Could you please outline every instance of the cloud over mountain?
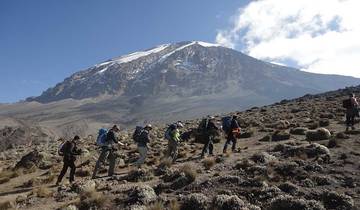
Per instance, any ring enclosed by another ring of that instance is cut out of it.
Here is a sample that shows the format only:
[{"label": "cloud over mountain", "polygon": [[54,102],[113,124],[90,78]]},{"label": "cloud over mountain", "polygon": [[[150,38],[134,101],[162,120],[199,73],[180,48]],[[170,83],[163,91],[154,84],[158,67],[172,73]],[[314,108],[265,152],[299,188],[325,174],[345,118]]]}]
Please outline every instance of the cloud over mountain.
[{"label": "cloud over mountain", "polygon": [[307,0],[296,0],[292,1],[280,0],[262,0],[252,2],[245,7],[238,10],[236,14],[232,17],[231,24],[229,28],[219,30],[216,39],[217,43],[225,46],[243,50],[250,55],[260,59],[265,59],[271,62],[290,64],[307,71],[318,73],[352,75],[350,76],[360,77],[360,72],[358,68],[360,65],[360,44],[360,24],[356,21],[360,19],[360,14],[357,9],[360,8],[360,2],[356,0],[319,0],[315,1]]}]

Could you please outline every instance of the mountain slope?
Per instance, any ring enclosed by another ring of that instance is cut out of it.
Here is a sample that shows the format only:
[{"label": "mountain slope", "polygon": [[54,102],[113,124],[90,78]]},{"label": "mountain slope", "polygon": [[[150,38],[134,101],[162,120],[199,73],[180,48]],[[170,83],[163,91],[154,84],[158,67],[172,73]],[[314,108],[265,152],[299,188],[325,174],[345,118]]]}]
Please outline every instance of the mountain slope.
[{"label": "mountain slope", "polygon": [[194,41],[161,45],[154,48],[118,57],[96,65],[86,70],[77,72],[54,87],[48,89],[41,96],[28,98],[26,102],[9,105],[4,105],[0,111],[0,116],[12,117],[35,122],[52,130],[59,135],[87,134],[95,132],[99,127],[117,123],[124,127],[128,127],[145,121],[155,123],[163,123],[200,117],[209,114],[223,113],[272,103],[284,99],[293,98],[308,94],[312,94],[354,85],[360,84],[360,79],[342,76],[314,74],[261,61],[234,50],[203,42]]},{"label": "mountain slope", "polygon": [[106,95],[135,97],[136,96],[177,96],[182,97],[201,96],[215,94],[233,94],[240,91],[251,91],[258,95],[263,95],[278,99],[286,97],[295,97],[307,93],[321,92],[346,86],[357,84],[360,80],[351,77],[320,75],[303,72],[298,70],[260,61],[233,50],[215,45],[202,42],[193,41],[162,45],[145,51],[133,53],[106,61],[84,71],[76,73],[62,82],[44,92],[41,96],[27,99],[30,101],[35,101],[46,103],[70,98],[81,99]]}]

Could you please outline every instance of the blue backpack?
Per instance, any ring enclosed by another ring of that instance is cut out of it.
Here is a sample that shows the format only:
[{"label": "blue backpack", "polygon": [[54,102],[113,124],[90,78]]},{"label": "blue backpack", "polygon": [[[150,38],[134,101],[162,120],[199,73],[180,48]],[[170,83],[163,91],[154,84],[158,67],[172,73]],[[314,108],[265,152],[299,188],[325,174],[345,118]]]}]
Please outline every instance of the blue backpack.
[{"label": "blue backpack", "polygon": [[222,128],[225,133],[229,133],[231,129],[232,116],[231,118],[231,116],[225,116],[227,117],[223,117],[222,120]]},{"label": "blue backpack", "polygon": [[106,145],[107,135],[107,131],[108,133],[107,129],[101,128],[98,132],[98,136],[96,142],[97,145],[100,146],[104,146]]}]

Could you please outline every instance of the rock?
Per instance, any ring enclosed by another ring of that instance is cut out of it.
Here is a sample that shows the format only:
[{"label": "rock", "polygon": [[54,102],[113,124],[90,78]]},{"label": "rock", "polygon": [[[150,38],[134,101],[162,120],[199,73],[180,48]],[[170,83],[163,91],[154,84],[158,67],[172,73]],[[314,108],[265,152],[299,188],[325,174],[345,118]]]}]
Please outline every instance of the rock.
[{"label": "rock", "polygon": [[245,203],[239,197],[235,195],[229,196],[231,195],[217,195],[213,200],[212,204],[212,208],[222,210],[240,210],[244,208],[245,207]]},{"label": "rock", "polygon": [[78,208],[74,205],[69,205],[69,206],[59,209],[61,210],[78,210]]},{"label": "rock", "polygon": [[289,209],[298,210],[325,210],[325,209],[321,204],[316,201],[312,200],[305,200],[300,198],[296,198],[291,196],[285,195],[286,196],[281,195],[280,196],[271,200],[269,206],[264,209],[269,210],[291,210]]},{"label": "rock", "polygon": [[302,156],[302,155],[306,154],[308,158],[312,158],[321,156],[325,155],[330,157],[330,153],[329,149],[325,146],[321,145],[317,143],[313,143],[309,145],[304,145],[296,146],[288,144],[279,144],[274,147],[273,152],[281,152],[282,155],[286,157]]},{"label": "rock", "polygon": [[208,197],[203,194],[199,193],[194,193],[187,196],[182,199],[182,204],[180,210],[194,210],[196,207],[196,210],[207,210],[208,208]]},{"label": "rock", "polygon": [[263,152],[259,154],[257,153],[250,157],[251,161],[252,160],[256,163],[266,163],[264,164],[268,163],[272,161],[276,161],[278,159],[275,156],[271,155],[266,152]]},{"label": "rock", "polygon": [[335,139],[330,139],[327,145],[328,148],[334,148],[338,146],[338,141]]},{"label": "rock", "polygon": [[310,130],[306,132],[306,137],[308,141],[316,141],[329,139],[331,136],[331,135],[330,131],[325,128],[321,128],[314,130]]},{"label": "rock", "polygon": [[31,152],[22,157],[20,161],[16,164],[15,168],[22,168],[29,169],[40,164],[43,159],[44,158],[42,154],[41,154],[36,150],[35,150]]},{"label": "rock", "polygon": [[153,188],[147,185],[140,185],[131,188],[128,193],[129,197],[127,204],[137,204],[142,205],[150,203],[156,201],[157,197],[157,196]]},{"label": "rock", "polygon": [[290,130],[290,134],[297,135],[305,135],[306,133],[309,129],[304,127],[299,127],[291,129]]},{"label": "rock", "polygon": [[327,191],[322,193],[321,198],[323,202],[326,209],[337,209],[342,210],[353,209],[354,205],[354,203],[353,199],[349,196],[335,192],[331,191]]},{"label": "rock", "polygon": [[96,184],[94,180],[88,180],[84,182],[80,182],[72,184],[71,187],[72,191],[79,193],[90,192],[96,191]]},{"label": "rock", "polygon": [[180,173],[180,176],[175,179],[171,184],[170,187],[171,189],[176,190],[180,189],[190,184],[191,182],[192,184],[192,180],[189,177],[184,174],[186,173]]}]

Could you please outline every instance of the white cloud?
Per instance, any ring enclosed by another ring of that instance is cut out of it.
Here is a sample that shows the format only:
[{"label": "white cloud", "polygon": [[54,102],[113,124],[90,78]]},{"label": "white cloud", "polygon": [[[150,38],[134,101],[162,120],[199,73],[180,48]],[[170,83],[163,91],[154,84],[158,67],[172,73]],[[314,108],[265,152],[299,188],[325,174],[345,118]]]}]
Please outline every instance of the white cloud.
[{"label": "white cloud", "polygon": [[360,11],[360,0],[261,0],[251,2],[245,8],[240,8],[231,20],[232,24],[230,28],[219,30],[216,39],[217,43],[225,46],[242,50],[254,57],[277,63],[283,63],[289,60],[294,61],[299,67],[306,71],[319,73],[348,75],[360,77]]}]

